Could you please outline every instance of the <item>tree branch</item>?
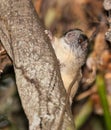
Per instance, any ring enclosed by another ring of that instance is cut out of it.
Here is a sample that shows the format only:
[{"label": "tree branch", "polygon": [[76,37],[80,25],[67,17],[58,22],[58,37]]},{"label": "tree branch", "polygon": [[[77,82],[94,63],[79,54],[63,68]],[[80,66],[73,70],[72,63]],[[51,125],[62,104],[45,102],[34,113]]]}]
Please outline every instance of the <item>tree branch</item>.
[{"label": "tree branch", "polygon": [[74,126],[72,116],[69,107],[66,109],[65,101],[67,96],[62,82],[59,69],[58,62],[48,38],[44,32],[44,28],[39,19],[33,7],[31,0],[10,0],[4,1],[6,0],[1,0],[0,5],[0,39],[5,48],[12,59],[15,70],[16,80],[17,86],[23,107],[29,121],[30,130],[65,130],[69,127],[69,130],[74,130]]},{"label": "tree branch", "polygon": [[108,15],[110,16],[108,16],[109,28],[105,35],[106,40],[110,42],[111,44],[111,0],[104,0],[104,1],[103,5],[105,10],[108,11]]}]

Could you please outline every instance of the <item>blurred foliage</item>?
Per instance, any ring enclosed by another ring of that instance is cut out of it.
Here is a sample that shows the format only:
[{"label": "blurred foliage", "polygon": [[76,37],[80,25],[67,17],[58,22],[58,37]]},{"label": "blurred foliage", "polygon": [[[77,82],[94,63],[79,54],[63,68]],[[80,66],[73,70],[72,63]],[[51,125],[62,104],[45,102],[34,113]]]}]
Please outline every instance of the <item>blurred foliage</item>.
[{"label": "blurred foliage", "polygon": [[109,110],[109,107],[106,95],[105,85],[104,80],[102,74],[97,76],[97,80],[96,81],[98,86],[98,90],[100,98],[104,113],[104,119],[106,127],[107,130],[111,130],[111,123],[110,125],[111,121],[111,114]]}]

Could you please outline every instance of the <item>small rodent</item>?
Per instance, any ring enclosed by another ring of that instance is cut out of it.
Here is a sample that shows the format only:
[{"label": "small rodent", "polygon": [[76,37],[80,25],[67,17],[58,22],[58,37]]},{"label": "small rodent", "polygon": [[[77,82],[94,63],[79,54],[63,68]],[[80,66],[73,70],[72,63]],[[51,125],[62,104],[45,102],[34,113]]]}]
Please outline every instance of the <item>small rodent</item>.
[{"label": "small rodent", "polygon": [[58,60],[59,60],[60,66],[60,70],[62,78],[66,91],[68,92],[69,87],[71,82],[76,78],[76,80],[74,84],[71,89],[69,97],[70,97],[69,100],[71,104],[79,85],[79,83],[82,77],[81,68],[85,62],[87,54],[88,46],[88,39],[86,35],[84,34],[82,30],[78,29],[72,29],[74,30],[70,30],[63,35],[63,36],[59,38],[55,37],[52,37],[51,33],[46,30],[45,33],[47,33],[50,39],[56,55]]}]

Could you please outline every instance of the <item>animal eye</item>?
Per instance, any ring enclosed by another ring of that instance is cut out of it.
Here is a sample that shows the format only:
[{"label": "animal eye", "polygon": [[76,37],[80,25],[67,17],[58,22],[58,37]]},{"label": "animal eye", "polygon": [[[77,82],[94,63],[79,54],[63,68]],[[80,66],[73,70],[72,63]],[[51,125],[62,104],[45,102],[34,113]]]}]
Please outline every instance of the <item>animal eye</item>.
[{"label": "animal eye", "polygon": [[82,43],[83,41],[82,37],[81,39],[78,40],[79,43]]},{"label": "animal eye", "polygon": [[79,36],[78,43],[80,43],[80,44],[88,39],[86,35],[82,34]]}]

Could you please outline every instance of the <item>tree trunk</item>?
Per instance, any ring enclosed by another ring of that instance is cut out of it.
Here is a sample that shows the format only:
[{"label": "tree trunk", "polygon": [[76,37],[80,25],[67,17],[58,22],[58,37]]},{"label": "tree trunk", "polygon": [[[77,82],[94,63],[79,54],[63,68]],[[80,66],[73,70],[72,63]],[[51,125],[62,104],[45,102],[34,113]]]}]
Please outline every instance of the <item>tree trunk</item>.
[{"label": "tree trunk", "polygon": [[103,6],[106,11],[108,12],[108,16],[109,28],[105,35],[105,39],[111,44],[111,0],[104,0]]},{"label": "tree trunk", "polygon": [[47,36],[44,32],[44,28],[39,19],[36,13],[32,4],[31,0],[0,0],[0,39],[7,52],[12,59],[15,70],[17,88],[19,93],[24,110],[29,121],[29,126],[30,130],[75,130],[72,116],[70,110],[65,90],[61,79],[58,62],[51,45],[49,40]]}]

